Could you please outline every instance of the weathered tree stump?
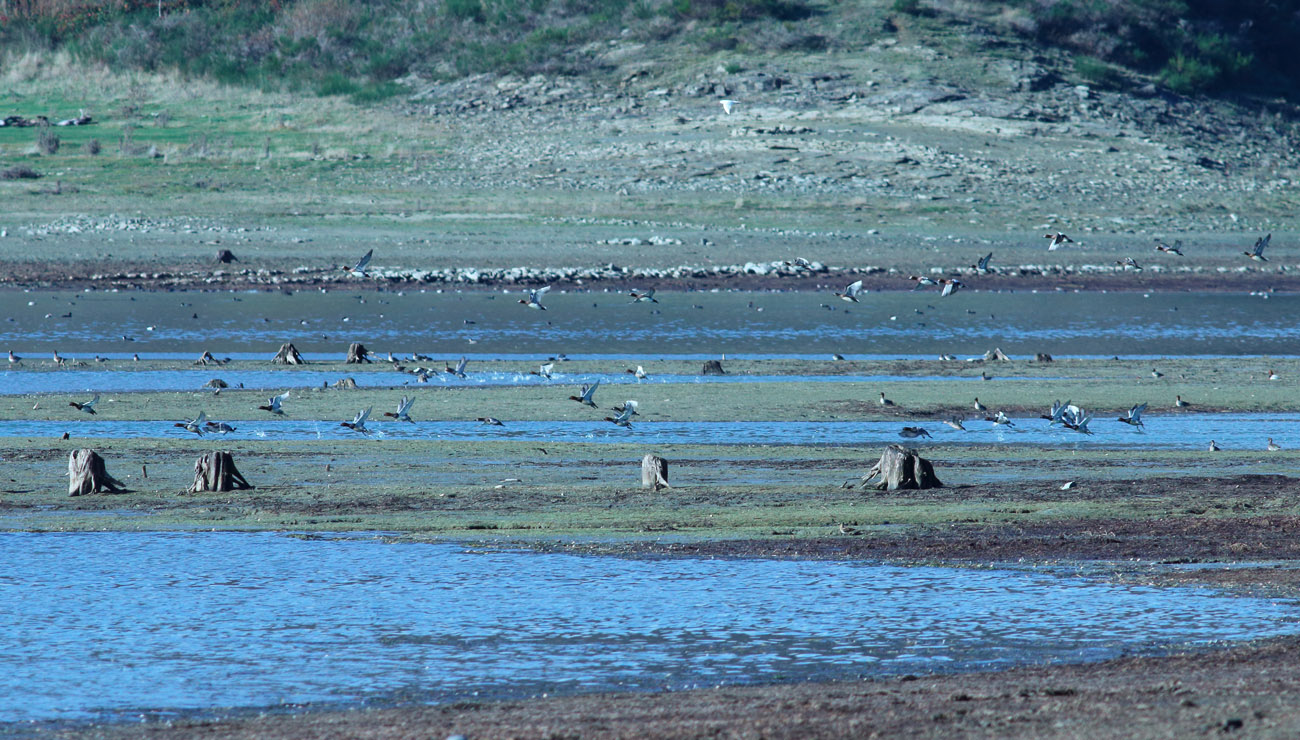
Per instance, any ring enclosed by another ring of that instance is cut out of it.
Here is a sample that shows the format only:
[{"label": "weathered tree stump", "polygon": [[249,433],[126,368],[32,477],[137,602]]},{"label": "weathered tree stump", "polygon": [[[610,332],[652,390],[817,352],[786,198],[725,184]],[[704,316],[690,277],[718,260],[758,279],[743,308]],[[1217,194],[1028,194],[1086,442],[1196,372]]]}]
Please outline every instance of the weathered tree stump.
[{"label": "weathered tree stump", "polygon": [[702,374],[705,375],[722,375],[726,374],[719,360],[709,360],[704,363]]},{"label": "weathered tree stump", "polygon": [[358,386],[355,380],[350,377],[346,377],[336,381],[333,387],[336,389],[345,390],[356,390]]},{"label": "weathered tree stump", "polygon": [[229,264],[233,262],[239,261],[230,249],[219,249],[217,256],[217,262],[224,264]]},{"label": "weathered tree stump", "polygon": [[938,488],[943,486],[935,474],[932,463],[919,456],[916,450],[905,448],[900,445],[890,445],[884,452],[879,460],[861,479],[861,485],[865,487],[873,478],[880,476],[880,481],[874,486],[879,490],[916,489]]},{"label": "weathered tree stump", "polygon": [[1051,355],[1047,353],[1040,353],[1035,354],[1035,361],[1041,363],[1050,363],[1054,361]]},{"label": "weathered tree stump", "polygon": [[373,361],[368,357],[369,353],[363,345],[359,343],[351,343],[348,348],[346,362],[348,364],[363,364],[370,363]]},{"label": "weathered tree stump", "polygon": [[202,388],[221,389],[228,388],[229,386],[227,382],[219,378],[213,378],[206,383]]},{"label": "weathered tree stump", "polygon": [[284,343],[275,356],[272,361],[275,364],[288,364],[292,365],[305,364],[305,361],[296,349],[292,343]]},{"label": "weathered tree stump", "polygon": [[983,359],[987,361],[995,360],[1000,361],[1011,361],[1011,358],[1007,355],[999,348],[994,348],[993,350],[989,350],[984,354]]},{"label": "weathered tree stump", "polygon": [[78,449],[70,453],[68,466],[69,486],[69,496],[75,496],[103,491],[114,492],[121,492],[126,490],[123,484],[107,473],[104,460],[92,449]]},{"label": "weathered tree stump", "polygon": [[668,466],[665,460],[653,454],[647,454],[642,458],[641,477],[641,488],[652,488],[656,491],[662,488],[667,488],[671,487],[668,482]]},{"label": "weathered tree stump", "polygon": [[230,452],[211,452],[203,455],[196,461],[194,482],[186,492],[190,493],[210,491],[217,492],[224,492],[254,488],[237,469]]},{"label": "weathered tree stump", "polygon": [[215,364],[219,365],[223,363],[208,352],[209,351],[204,351],[200,358],[193,363],[195,366],[205,366],[211,364]]}]

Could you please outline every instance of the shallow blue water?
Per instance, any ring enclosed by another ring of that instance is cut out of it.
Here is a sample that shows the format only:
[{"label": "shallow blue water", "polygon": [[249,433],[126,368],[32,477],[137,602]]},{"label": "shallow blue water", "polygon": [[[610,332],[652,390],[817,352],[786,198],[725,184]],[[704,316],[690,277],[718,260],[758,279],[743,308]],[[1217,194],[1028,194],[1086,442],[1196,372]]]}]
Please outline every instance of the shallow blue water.
[{"label": "shallow blue water", "polygon": [[1300,609],[1289,603],[1218,596],[1203,590],[1114,585],[1032,572],[885,566],[871,563],[750,560],[637,559],[475,551],[452,545],[391,544],[369,536],[300,538],[277,533],[0,533],[0,718],[0,723],[60,720],[115,720],[175,711],[394,698],[440,701],[466,697],[681,687],[995,668],[1017,664],[1105,659],[1131,650],[1273,636],[1300,632]]},{"label": "shallow blue water", "polygon": [[[1014,426],[996,425],[982,419],[965,421],[966,431],[958,431],[931,420],[815,422],[683,422],[633,421],[631,429],[596,420],[588,422],[503,420],[505,426],[491,426],[472,421],[369,422],[372,435],[362,435],[340,426],[340,420],[306,420],[287,417],[226,420],[237,428],[230,438],[287,440],[302,439],[355,440],[358,444],[377,443],[390,439],[461,440],[513,440],[537,442],[763,445],[858,445],[898,442],[903,426],[921,426],[932,436],[908,440],[908,444],[1009,445],[1052,447],[1205,450],[1212,439],[1226,450],[1264,450],[1269,436],[1285,449],[1300,449],[1300,414],[1209,414],[1144,415],[1145,431],[1134,428],[1108,417],[1092,420],[1092,434],[1084,434],[1058,426],[1049,427],[1044,419],[1012,417]],[[66,431],[74,438],[193,438],[194,434],[175,427],[171,421],[109,421],[81,416],[67,420],[46,421],[0,420],[0,437],[56,438]],[[614,412],[591,410],[593,418]],[[418,403],[410,414],[419,419]],[[642,405],[642,416],[651,411]]]}]

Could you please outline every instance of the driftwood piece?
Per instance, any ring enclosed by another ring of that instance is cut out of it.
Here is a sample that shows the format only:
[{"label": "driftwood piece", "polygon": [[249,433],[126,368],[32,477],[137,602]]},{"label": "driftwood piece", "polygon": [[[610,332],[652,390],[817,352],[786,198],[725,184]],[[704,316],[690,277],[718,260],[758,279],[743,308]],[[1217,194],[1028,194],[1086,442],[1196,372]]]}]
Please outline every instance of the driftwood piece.
[{"label": "driftwood piece", "polygon": [[668,482],[668,466],[665,460],[653,454],[647,454],[642,458],[641,473],[641,488],[649,487],[657,491],[661,488],[667,488],[671,487]]},{"label": "driftwood piece", "polygon": [[1049,363],[1053,362],[1053,358],[1050,354],[1041,352],[1035,354],[1035,361],[1041,363]]},{"label": "driftwood piece", "polygon": [[351,377],[346,377],[337,381],[333,386],[335,389],[344,390],[356,390],[358,386],[355,380]]},{"label": "driftwood piece", "polygon": [[210,491],[217,492],[224,492],[254,488],[236,468],[231,453],[214,451],[204,454],[196,461],[194,482],[186,492],[190,493]]},{"label": "driftwood piece", "polygon": [[346,364],[363,364],[370,363],[373,361],[367,356],[370,354],[362,344],[354,342],[350,344],[347,353]]},{"label": "driftwood piece", "polygon": [[995,360],[1000,361],[1011,361],[1011,358],[1007,355],[999,348],[994,348],[993,350],[989,350],[984,354],[983,359],[987,361]]},{"label": "driftwood piece", "polygon": [[221,360],[219,360],[208,351],[204,351],[200,358],[193,363],[195,366],[205,366],[211,364],[216,364],[218,365],[223,364]]},{"label": "driftwood piece", "polygon": [[882,454],[879,460],[862,478],[861,485],[865,487],[873,478],[880,476],[880,481],[874,486],[879,490],[916,489],[938,488],[943,485],[936,476],[931,462],[920,457],[916,450],[897,445],[890,445]]},{"label": "driftwood piece", "polygon": [[702,374],[705,375],[722,375],[726,374],[719,360],[709,360],[704,363]]},{"label": "driftwood piece", "polygon": [[127,490],[122,483],[107,473],[104,460],[92,449],[78,449],[70,453],[68,466],[69,486],[69,496],[75,496],[103,491],[120,492]]},{"label": "driftwood piece", "polygon": [[305,361],[296,349],[292,343],[286,343],[282,345],[272,361],[275,364],[288,364],[292,365],[305,364]]},{"label": "driftwood piece", "polygon": [[239,261],[230,249],[219,249],[217,256],[217,262],[224,264],[229,264],[233,262]]}]

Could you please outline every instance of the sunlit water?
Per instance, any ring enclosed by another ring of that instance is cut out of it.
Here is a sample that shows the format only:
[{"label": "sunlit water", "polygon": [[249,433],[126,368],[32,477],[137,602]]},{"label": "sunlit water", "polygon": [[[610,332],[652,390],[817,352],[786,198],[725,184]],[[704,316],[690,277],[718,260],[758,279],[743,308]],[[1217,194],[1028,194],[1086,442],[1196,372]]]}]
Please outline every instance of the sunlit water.
[{"label": "sunlit water", "polygon": [[[366,436],[341,426],[340,420],[305,420],[285,417],[227,421],[235,427],[229,438],[280,440],[323,439],[354,440],[359,444],[389,440],[509,440],[539,442],[560,442],[731,445],[860,445],[898,442],[903,426],[920,426],[931,436],[905,440],[910,444],[1007,445],[1052,447],[1205,450],[1212,439],[1225,449],[1264,449],[1268,437],[1284,448],[1300,450],[1300,414],[1205,413],[1145,416],[1142,430],[1117,421],[1115,416],[1092,420],[1088,435],[1040,419],[1012,417],[1013,426],[997,425],[982,419],[967,420],[964,432],[929,420],[814,422],[776,421],[674,422],[633,420],[629,428],[604,421],[503,421],[502,427],[470,421],[369,422]],[[165,421],[109,421],[80,416],[74,420],[0,420],[0,437],[55,438],[67,432],[74,438],[192,438],[196,435]],[[615,412],[592,410],[593,417]]]},{"label": "sunlit water", "polygon": [[589,691],[655,689],[995,668],[1024,663],[1100,660],[1135,650],[1296,633],[1300,611],[1291,603],[1222,597],[1203,590],[1116,585],[1032,572],[885,566],[871,563],[750,560],[636,559],[468,550],[456,545],[390,544],[369,536],[306,538],[264,533],[0,533],[0,722],[125,719],[165,712],[312,702],[425,701]]},{"label": "sunlit water", "polygon": [[342,354],[350,342],[361,342],[373,351],[455,356],[467,352],[535,353],[543,357],[559,353],[722,354],[893,354],[981,353],[997,345],[1011,354],[1101,355],[1295,354],[1300,343],[1300,325],[1290,319],[1300,308],[1300,296],[1173,293],[983,293],[970,289],[942,299],[935,293],[869,293],[854,305],[835,299],[830,291],[783,293],[658,293],[659,304],[630,303],[625,294],[551,292],[544,312],[517,305],[518,293],[378,293],[371,291],[316,293],[214,293],[0,292],[0,347],[47,358],[54,348],[69,354],[156,352],[273,354],[281,342],[292,341],[300,351]]}]

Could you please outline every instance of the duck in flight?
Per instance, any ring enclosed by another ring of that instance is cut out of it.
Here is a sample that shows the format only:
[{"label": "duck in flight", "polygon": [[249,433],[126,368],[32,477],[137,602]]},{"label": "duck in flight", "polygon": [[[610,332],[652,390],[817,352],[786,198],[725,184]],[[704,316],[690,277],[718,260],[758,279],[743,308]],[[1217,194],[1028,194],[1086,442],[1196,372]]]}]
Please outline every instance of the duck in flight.
[{"label": "duck in flight", "polygon": [[858,303],[857,295],[862,291],[862,281],[859,280],[852,283],[845,288],[843,292],[835,292],[834,295],[846,301]]},{"label": "duck in flight", "polygon": [[530,371],[530,374],[534,374],[549,380],[552,378],[552,374],[554,367],[554,362],[548,362],[540,365],[539,369],[535,371]]},{"label": "duck in flight", "polygon": [[927,430],[922,427],[916,426],[905,426],[899,433],[900,436],[906,438],[915,438],[922,437],[933,438]]},{"label": "duck in flight", "polygon": [[414,398],[409,398],[404,395],[399,403],[397,412],[384,412],[384,417],[390,417],[398,421],[413,422],[409,415],[409,411],[414,402]]},{"label": "duck in flight", "polygon": [[1181,240],[1175,240],[1174,245],[1169,245],[1158,239],[1156,239],[1156,246],[1154,250],[1183,257],[1183,253],[1181,250]]},{"label": "duck in flight", "polygon": [[1266,236],[1257,239],[1252,250],[1243,251],[1243,254],[1253,260],[1258,261],[1269,261],[1263,255],[1263,251],[1269,244],[1271,240],[1271,233]]},{"label": "duck in flight", "polygon": [[344,421],[339,425],[363,434],[370,434],[370,430],[366,428],[365,424],[371,412],[372,407],[367,407],[357,413],[351,422]]},{"label": "duck in flight", "polygon": [[524,304],[529,308],[540,310],[546,310],[546,307],[542,305],[541,300],[543,295],[551,289],[551,286],[546,286],[529,292],[529,299],[519,299],[518,303]]},{"label": "duck in flight", "polygon": [[1131,257],[1125,257],[1115,263],[1125,268],[1132,267],[1136,271],[1142,271],[1142,267]]},{"label": "duck in flight", "polygon": [[583,384],[580,396],[570,396],[568,400],[573,400],[583,404],[595,407],[594,394],[600,383],[598,379],[596,382],[589,384]]},{"label": "duck in flight", "polygon": [[211,421],[207,421],[205,425],[205,430],[210,433],[214,433],[227,434],[236,431],[236,428],[226,422]]},{"label": "duck in flight", "polygon": [[917,285],[911,290],[918,291],[927,287],[939,285],[940,281],[927,276],[914,276],[909,276],[909,279],[915,281]]},{"label": "duck in flight", "polygon": [[267,405],[258,406],[258,409],[268,411],[274,414],[283,415],[284,413],[281,407],[282,402],[288,399],[290,391],[287,391],[277,396],[270,397]]},{"label": "duck in flight", "polygon": [[943,285],[941,297],[947,297],[960,288],[964,287],[964,283],[955,278],[940,278],[939,283]]},{"label": "duck in flight", "polygon": [[90,401],[80,403],[76,402],[70,402],[69,406],[73,407],[83,412],[93,415],[97,413],[94,408],[94,405],[98,402],[100,397],[99,394],[95,394]]},{"label": "duck in flight", "polygon": [[1147,409],[1147,403],[1143,403],[1138,405],[1135,405],[1128,410],[1125,416],[1118,417],[1118,421],[1133,426],[1144,429],[1144,425],[1141,419],[1141,414]]},{"label": "duck in flight", "polygon": [[636,413],[634,405],[625,404],[623,411],[616,417],[605,417],[605,420],[619,426],[630,428],[630,417]]},{"label": "duck in flight", "polygon": [[195,419],[181,423],[175,423],[174,426],[193,432],[200,436],[205,433],[206,417],[206,413],[202,411]]},{"label": "duck in flight", "polygon": [[1058,231],[1045,234],[1044,237],[1050,240],[1048,249],[1053,252],[1066,243],[1074,243],[1074,241],[1063,233]]},{"label": "duck in flight", "polygon": [[643,366],[639,365],[634,369],[627,369],[625,373],[633,374],[638,381],[648,378],[648,374],[644,371]]},{"label": "duck in flight", "polygon": [[341,269],[350,274],[363,278],[367,277],[366,270],[371,260],[373,253],[373,249],[371,249],[352,266],[342,266]]},{"label": "duck in flight", "polygon": [[958,417],[951,418],[953,419],[944,420],[944,424],[958,431],[966,431],[962,419]]},{"label": "duck in flight", "polygon": [[989,273],[989,264],[993,253],[991,252],[978,259],[977,263],[971,267],[976,270],[977,274],[983,275]]},{"label": "duck in flight", "polygon": [[655,292],[654,288],[643,291],[631,291],[628,295],[632,298],[632,302],[647,302],[658,303],[657,299],[654,298]]},{"label": "duck in flight", "polygon": [[994,416],[988,417],[984,420],[992,422],[995,425],[1005,425],[1011,427],[1015,426],[1013,422],[1002,411],[998,411]]},{"label": "duck in flight", "polygon": [[813,269],[813,265],[811,261],[802,257],[797,257],[793,260],[788,260],[784,262],[785,266],[792,267],[796,270],[807,270],[811,271]]},{"label": "duck in flight", "polygon": [[445,366],[446,372],[462,379],[466,377],[465,369],[467,362],[467,357],[461,357],[454,369],[452,366]]}]

